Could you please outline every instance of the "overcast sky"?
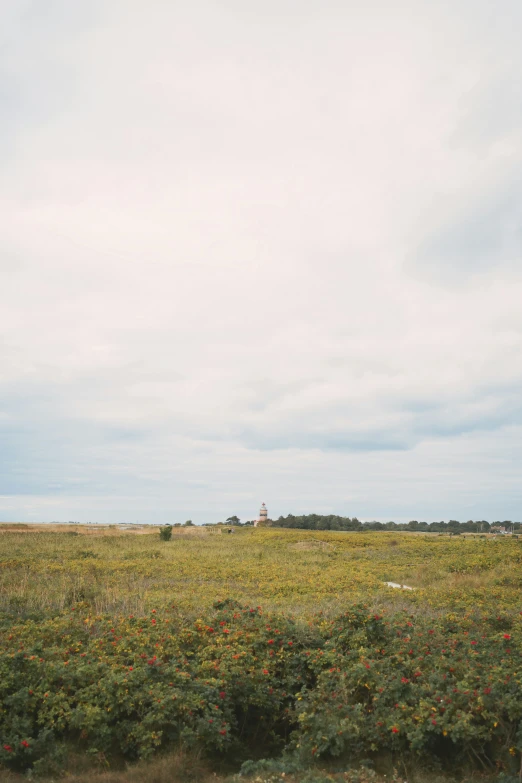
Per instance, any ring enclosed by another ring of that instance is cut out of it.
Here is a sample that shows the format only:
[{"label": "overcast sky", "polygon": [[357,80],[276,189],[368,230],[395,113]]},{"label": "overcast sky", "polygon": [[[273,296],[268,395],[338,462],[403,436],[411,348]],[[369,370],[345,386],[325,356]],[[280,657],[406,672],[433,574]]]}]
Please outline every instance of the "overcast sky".
[{"label": "overcast sky", "polygon": [[89,0],[2,0],[0,20],[0,520],[214,522],[233,514],[251,520],[265,500],[270,515],[317,512],[385,520],[522,519],[522,5],[519,0],[418,0],[411,2],[332,0]]}]

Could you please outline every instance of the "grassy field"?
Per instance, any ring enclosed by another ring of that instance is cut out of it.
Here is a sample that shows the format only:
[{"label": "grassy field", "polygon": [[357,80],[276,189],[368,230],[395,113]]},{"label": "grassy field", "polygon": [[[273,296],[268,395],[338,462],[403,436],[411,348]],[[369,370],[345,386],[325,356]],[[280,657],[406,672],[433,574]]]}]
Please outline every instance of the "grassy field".
[{"label": "grassy field", "polygon": [[[127,533],[116,528],[72,527],[60,532],[41,532],[41,526],[14,533],[12,527],[0,535],[0,610],[21,617],[59,612],[79,601],[88,601],[96,612],[138,613],[174,602],[181,615],[189,617],[203,607],[210,607],[215,600],[227,597],[262,605],[267,610],[337,612],[349,601],[360,599],[379,606],[421,608],[423,612],[442,609],[479,610],[519,606],[522,581],[522,539],[436,536],[402,533],[341,533],[242,528],[229,535],[217,528],[174,529],[172,542],[159,542],[158,531]],[[388,580],[417,588],[411,593],[393,591],[384,585]]]},{"label": "grassy field", "polygon": [[[66,768],[75,780],[124,781],[208,780],[242,770],[256,780],[365,780],[404,780],[518,779],[522,755],[521,627],[522,539],[389,533],[343,533],[243,528],[230,535],[218,528],[174,529],[171,542],[160,542],[157,529],[0,525],[0,762],[6,782],[22,774],[57,776]],[[389,588],[387,581],[412,586],[412,591]],[[141,765],[122,773],[121,766],[142,759]],[[260,757],[276,759],[263,767]]]}]

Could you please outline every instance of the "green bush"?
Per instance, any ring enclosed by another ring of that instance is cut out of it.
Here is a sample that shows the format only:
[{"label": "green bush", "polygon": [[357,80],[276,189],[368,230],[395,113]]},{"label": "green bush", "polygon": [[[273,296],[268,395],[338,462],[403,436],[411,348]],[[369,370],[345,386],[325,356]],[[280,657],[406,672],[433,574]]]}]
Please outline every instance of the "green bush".
[{"label": "green bush", "polygon": [[170,541],[172,537],[172,528],[171,524],[166,526],[160,529],[159,536],[160,534],[160,540],[165,541]]},{"label": "green bush", "polygon": [[59,757],[64,743],[74,743],[89,754],[102,753],[133,761],[176,746],[236,760],[257,754],[284,755],[280,762],[257,762],[268,771],[304,769],[323,760],[351,761],[384,752],[456,764],[475,758],[485,765],[493,763],[510,774],[519,763],[522,750],[522,696],[519,673],[522,669],[522,625],[520,616],[468,617],[457,622],[454,614],[415,618],[405,612],[381,616],[358,604],[330,621],[319,614],[309,624],[225,599],[194,622],[179,620],[175,606],[138,617],[94,615],[88,605],[79,605],[56,617],[43,620],[5,623],[0,636],[0,763],[16,771],[39,767]]}]

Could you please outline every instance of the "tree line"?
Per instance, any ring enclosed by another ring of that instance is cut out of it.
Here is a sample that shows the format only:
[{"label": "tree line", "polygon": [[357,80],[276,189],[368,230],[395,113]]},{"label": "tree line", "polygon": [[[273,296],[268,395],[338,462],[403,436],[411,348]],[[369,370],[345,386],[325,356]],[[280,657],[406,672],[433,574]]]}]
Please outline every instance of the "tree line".
[{"label": "tree line", "polygon": [[485,520],[461,522],[457,520],[434,522],[426,522],[414,520],[405,523],[369,521],[362,522],[355,517],[351,518],[335,515],[321,515],[317,514],[299,515],[290,514],[285,517],[281,516],[276,520],[271,520],[267,523],[275,527],[294,528],[313,530],[361,531],[378,530],[432,532],[450,532],[454,534],[469,533],[486,533],[501,527],[510,532],[520,530],[522,525],[519,521],[514,523],[510,520],[491,522]]}]

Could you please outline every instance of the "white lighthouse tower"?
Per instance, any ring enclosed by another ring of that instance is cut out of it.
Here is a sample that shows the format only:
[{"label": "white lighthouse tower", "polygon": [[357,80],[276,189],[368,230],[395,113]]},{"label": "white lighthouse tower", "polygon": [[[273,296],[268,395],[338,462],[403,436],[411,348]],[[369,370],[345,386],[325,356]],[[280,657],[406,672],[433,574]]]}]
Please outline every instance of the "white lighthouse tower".
[{"label": "white lighthouse tower", "polygon": [[264,502],[263,502],[260,509],[259,516],[255,523],[255,526],[258,526],[259,524],[267,521],[267,510]]}]

